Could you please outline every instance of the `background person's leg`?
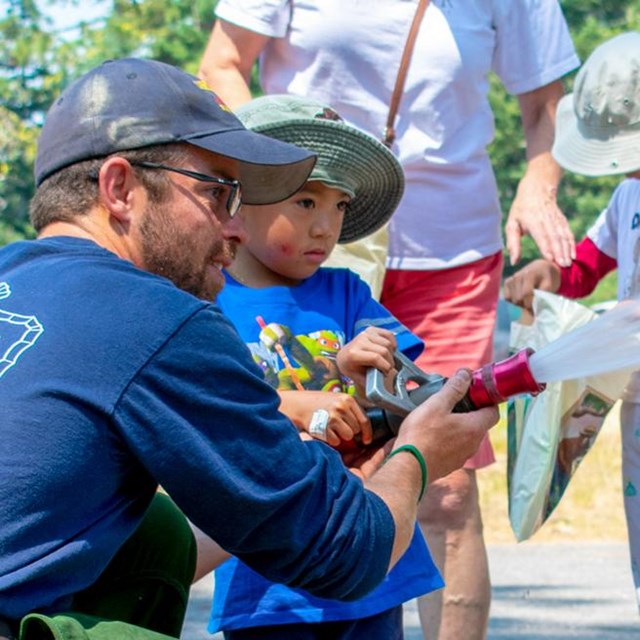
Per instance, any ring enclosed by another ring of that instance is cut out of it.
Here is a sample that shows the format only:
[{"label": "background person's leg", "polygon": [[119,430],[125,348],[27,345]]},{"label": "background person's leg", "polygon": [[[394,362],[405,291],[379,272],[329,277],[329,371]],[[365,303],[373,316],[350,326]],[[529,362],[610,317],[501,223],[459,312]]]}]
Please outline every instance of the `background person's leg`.
[{"label": "background person's leg", "polygon": [[73,610],[101,618],[122,621],[174,637],[180,637],[196,562],[196,546],[194,536],[186,518],[168,496],[158,493],[155,497],[139,527],[119,551],[95,584],[74,597]]},{"label": "background person's leg", "polygon": [[[489,439],[485,438],[477,454],[466,463],[465,467],[432,484],[418,509],[418,520],[433,556],[445,579],[446,589],[419,599],[419,610],[424,638],[428,640],[481,640],[486,637],[491,594],[487,557],[483,536],[475,470],[495,462]],[[462,366],[474,369],[493,360],[493,335],[502,268],[502,255],[498,253],[475,263],[444,271],[427,272],[411,271],[388,271],[381,302],[402,322],[425,342],[426,350],[415,362],[425,371],[449,376]]]},{"label": "background person's leg", "polygon": [[637,602],[640,609],[640,404],[623,402],[620,415],[620,419],[622,450],[622,471],[623,495],[629,542],[631,566]]},{"label": "background person's leg", "polygon": [[420,506],[419,517],[420,526],[427,540],[436,564],[440,567],[444,577],[446,588],[419,599],[419,611],[424,638],[431,640],[437,638],[474,640],[484,638],[486,634],[491,596],[488,561],[483,537],[475,470],[463,469],[454,472],[446,478],[432,484]]}]

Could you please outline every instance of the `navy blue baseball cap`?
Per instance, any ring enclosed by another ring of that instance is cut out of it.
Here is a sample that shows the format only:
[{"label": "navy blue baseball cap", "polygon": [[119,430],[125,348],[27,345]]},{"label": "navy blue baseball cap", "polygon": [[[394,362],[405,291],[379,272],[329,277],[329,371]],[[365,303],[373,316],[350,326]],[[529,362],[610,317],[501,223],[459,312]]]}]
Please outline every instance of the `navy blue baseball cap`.
[{"label": "navy blue baseball cap", "polygon": [[173,66],[155,60],[128,58],[107,61],[81,77],[69,86],[49,109],[39,138],[35,167],[36,186],[60,169],[84,160],[103,157],[122,151],[170,143],[187,143],[238,161],[244,201],[248,204],[269,204],[286,199],[304,184],[313,168],[316,157],[314,153],[284,142],[248,130],[215,93],[201,80]]}]

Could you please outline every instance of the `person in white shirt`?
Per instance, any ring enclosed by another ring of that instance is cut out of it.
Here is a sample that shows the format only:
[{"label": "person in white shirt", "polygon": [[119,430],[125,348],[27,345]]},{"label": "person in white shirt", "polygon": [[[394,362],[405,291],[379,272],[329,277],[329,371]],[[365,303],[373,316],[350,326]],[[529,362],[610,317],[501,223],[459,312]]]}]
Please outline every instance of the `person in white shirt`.
[{"label": "person in white shirt", "polygon": [[[490,71],[495,71],[509,92],[518,96],[527,146],[527,166],[510,211],[506,229],[506,242],[511,262],[519,261],[521,236],[531,234],[544,256],[568,265],[574,254],[574,240],[566,220],[555,201],[561,170],[550,154],[556,105],[564,92],[560,78],[579,65],[558,0],[476,0],[462,3],[454,0],[433,0],[422,19],[395,125],[397,136],[392,148],[406,172],[406,191],[390,223],[387,269],[380,301],[427,345],[417,364],[424,369],[448,375],[461,365],[473,368],[492,360],[492,337],[502,269],[501,211],[487,147],[493,138],[494,122],[488,96]],[[380,138],[384,128],[392,93],[416,3],[403,0],[219,0],[215,25],[198,72],[232,108],[251,100],[250,79],[255,61],[260,57],[260,83],[265,93],[288,93],[311,97],[332,105],[350,123]],[[420,507],[419,518],[448,586],[420,604],[424,638],[477,640],[485,637],[490,600],[490,584],[474,470],[492,463],[493,453],[488,439],[467,466],[430,487]],[[353,267],[349,258],[341,265]]]}]

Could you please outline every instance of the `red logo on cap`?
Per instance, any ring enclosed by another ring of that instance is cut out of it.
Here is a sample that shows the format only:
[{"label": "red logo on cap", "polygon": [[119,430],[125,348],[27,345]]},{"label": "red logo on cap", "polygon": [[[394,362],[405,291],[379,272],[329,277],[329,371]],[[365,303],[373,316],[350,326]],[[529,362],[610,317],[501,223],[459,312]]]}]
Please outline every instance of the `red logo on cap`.
[{"label": "red logo on cap", "polygon": [[228,107],[222,100],[207,84],[204,80],[200,79],[201,80],[194,80],[194,84],[201,90],[210,92],[218,106],[223,110],[227,112],[231,113],[231,111]]}]

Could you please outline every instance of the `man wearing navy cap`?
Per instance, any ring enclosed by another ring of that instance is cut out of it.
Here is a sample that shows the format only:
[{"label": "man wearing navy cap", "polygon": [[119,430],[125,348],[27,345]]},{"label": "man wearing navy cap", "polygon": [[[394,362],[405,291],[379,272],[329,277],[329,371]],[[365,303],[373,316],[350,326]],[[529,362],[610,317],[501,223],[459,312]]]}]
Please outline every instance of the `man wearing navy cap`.
[{"label": "man wearing navy cap", "polygon": [[[16,633],[22,618],[22,637],[112,637],[124,637],[127,623],[174,637],[179,636],[195,566],[196,544],[183,513],[212,540],[270,579],[303,588],[321,596],[353,600],[373,588],[408,545],[426,467],[415,456],[427,459],[430,480],[446,475],[470,456],[498,415],[492,408],[458,416],[449,413],[468,388],[469,373],[460,372],[441,393],[412,413],[404,422],[396,443],[412,445],[416,455],[395,455],[364,482],[344,469],[339,455],[321,442],[303,443],[290,422],[278,410],[279,398],[267,384],[231,325],[212,303],[223,284],[222,272],[246,237],[239,210],[241,203],[266,204],[287,198],[304,183],[314,164],[314,154],[247,130],[201,81],[171,66],[150,60],[125,59],[104,63],[72,84],[51,107],[40,137],[35,169],[37,189],[31,205],[31,218],[39,239],[15,243],[0,250],[0,395],[2,406],[2,464],[0,470],[0,619],[8,634]],[[156,493],[159,484],[172,498]]]}]

